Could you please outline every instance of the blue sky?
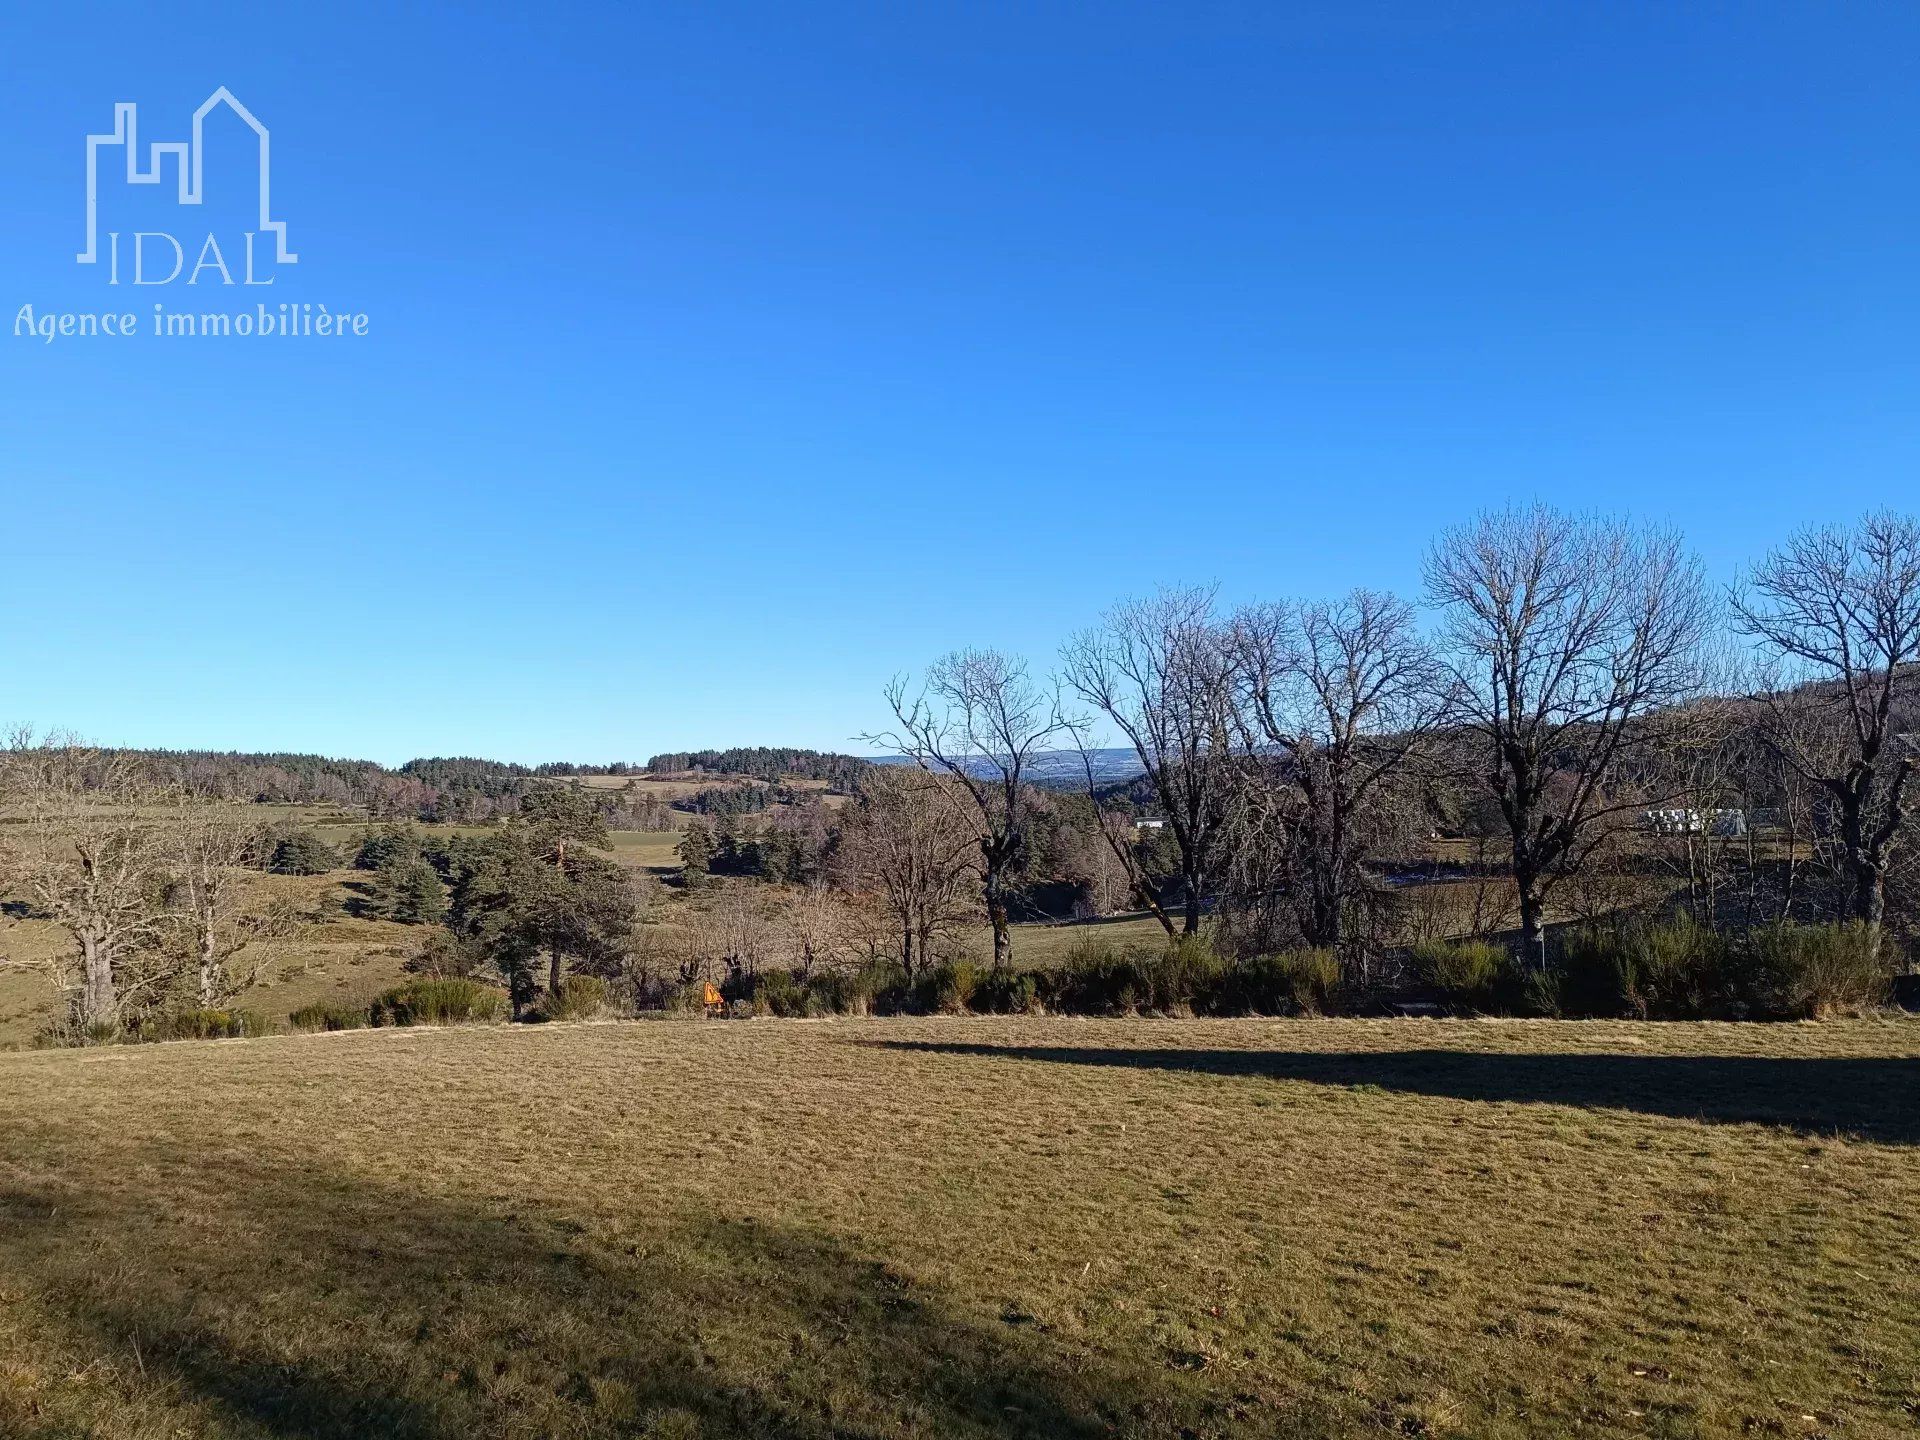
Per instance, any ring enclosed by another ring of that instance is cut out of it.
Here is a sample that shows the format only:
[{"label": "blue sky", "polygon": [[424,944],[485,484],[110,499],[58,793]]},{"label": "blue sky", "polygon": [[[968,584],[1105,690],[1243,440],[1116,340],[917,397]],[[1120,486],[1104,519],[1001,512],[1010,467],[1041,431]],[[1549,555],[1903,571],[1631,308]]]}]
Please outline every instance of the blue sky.
[{"label": "blue sky", "polygon": [[[0,574],[0,718],[69,726],[107,743],[327,751],[397,761],[419,753],[606,760],[711,743],[840,746],[879,723],[883,681],[961,643],[994,644],[1048,664],[1060,639],[1118,596],[1170,581],[1218,581],[1229,600],[1415,586],[1429,535],[1481,505],[1522,498],[1629,511],[1681,526],[1719,577],[1802,523],[1918,495],[1920,11],[1905,7],[1081,6],[318,8],[16,7],[0,25],[9,61],[0,128],[0,487],[10,531]],[[275,207],[300,258],[265,290],[118,289],[73,260],[84,231],[84,138],[138,101],[144,139],[182,139],[193,108],[225,84],[273,131]],[[248,308],[261,296],[368,314],[368,334],[335,341],[14,336],[16,312]]]}]

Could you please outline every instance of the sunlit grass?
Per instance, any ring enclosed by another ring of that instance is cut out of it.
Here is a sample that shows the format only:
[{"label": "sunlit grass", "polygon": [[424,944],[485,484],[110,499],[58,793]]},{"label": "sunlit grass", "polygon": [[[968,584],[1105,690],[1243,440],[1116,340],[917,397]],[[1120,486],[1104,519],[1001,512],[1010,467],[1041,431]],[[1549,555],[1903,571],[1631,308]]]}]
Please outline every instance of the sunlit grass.
[{"label": "sunlit grass", "polygon": [[371,1033],[0,1056],[0,1433],[12,1435],[789,1435],[1906,1434],[1920,1404],[1920,1030],[1903,1021],[1786,1026],[978,1019],[940,1021],[680,1022]]}]

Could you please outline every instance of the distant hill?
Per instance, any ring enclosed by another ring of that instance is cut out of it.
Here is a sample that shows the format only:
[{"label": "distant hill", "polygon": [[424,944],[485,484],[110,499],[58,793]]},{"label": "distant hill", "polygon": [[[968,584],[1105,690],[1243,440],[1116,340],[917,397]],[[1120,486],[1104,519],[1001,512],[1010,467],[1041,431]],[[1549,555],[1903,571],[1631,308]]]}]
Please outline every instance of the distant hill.
[{"label": "distant hill", "polygon": [[834,789],[850,794],[868,761],[851,756],[791,747],[737,747],[729,749],[673,752],[652,756],[647,763],[647,772],[669,774],[694,771],[747,776],[771,782],[800,778],[827,781]]},{"label": "distant hill", "polygon": [[[1086,783],[1086,766],[1078,750],[1044,752],[1031,756],[1028,762],[1028,776],[1032,784],[1043,789],[1082,789]],[[1102,787],[1127,780],[1144,772],[1136,752],[1129,748],[1102,748],[1090,752],[1095,783]],[[897,755],[868,757],[872,763],[882,765],[913,764],[910,758]],[[984,763],[973,768],[976,774],[990,773],[993,767]]]}]

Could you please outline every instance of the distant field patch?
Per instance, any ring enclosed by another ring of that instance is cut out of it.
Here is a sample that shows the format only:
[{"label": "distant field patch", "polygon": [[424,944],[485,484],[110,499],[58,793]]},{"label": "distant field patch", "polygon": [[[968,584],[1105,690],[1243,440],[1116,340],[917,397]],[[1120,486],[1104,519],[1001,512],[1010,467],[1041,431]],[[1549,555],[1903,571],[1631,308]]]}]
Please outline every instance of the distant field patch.
[{"label": "distant field patch", "polygon": [[677,871],[681,866],[677,848],[684,832],[678,829],[665,831],[611,831],[609,851],[616,859],[634,866],[662,872]]}]

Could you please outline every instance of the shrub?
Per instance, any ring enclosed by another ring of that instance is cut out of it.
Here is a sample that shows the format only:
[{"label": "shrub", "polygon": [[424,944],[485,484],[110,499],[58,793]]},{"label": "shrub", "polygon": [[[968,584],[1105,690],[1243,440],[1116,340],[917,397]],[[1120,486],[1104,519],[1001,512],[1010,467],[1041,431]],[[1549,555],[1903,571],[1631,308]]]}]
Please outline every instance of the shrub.
[{"label": "shrub", "polygon": [[1216,1014],[1323,1014],[1334,1008],[1341,977],[1338,959],[1332,950],[1305,949],[1251,957],[1221,968],[1210,987],[1197,998],[1201,1008]]},{"label": "shrub", "polygon": [[1739,960],[1738,992],[1757,1014],[1779,1018],[1817,1018],[1840,1012],[1857,1011],[1883,1002],[1889,990],[1891,967],[1876,953],[1871,932],[1860,921],[1837,925],[1780,924],[1749,932]]},{"label": "shrub", "polygon": [[1558,973],[1550,967],[1528,966],[1524,970],[1519,987],[1518,1005],[1523,1014],[1547,1018],[1565,1018]]},{"label": "shrub", "polygon": [[1230,966],[1214,950],[1210,941],[1203,935],[1182,935],[1173,940],[1162,954],[1145,961],[1140,966],[1150,1008],[1169,1013],[1195,1008],[1206,1009]]},{"label": "shrub", "polygon": [[1633,919],[1609,925],[1586,925],[1563,936],[1553,976],[1554,994],[1548,1012],[1590,1016],[1624,1016],[1643,1019],[1691,1019],[1721,1013],[1733,1007],[1728,981],[1728,947],[1724,937],[1682,914],[1659,925]]},{"label": "shrub", "polygon": [[1065,956],[1054,977],[1055,1009],[1084,1013],[1131,1013],[1152,1000],[1152,987],[1139,960],[1117,950],[1107,938],[1090,936],[1077,940]]},{"label": "shrub", "polygon": [[255,1037],[268,1033],[270,1028],[264,1017],[254,1011],[218,1008],[195,1008],[144,1017],[138,1026],[137,1037],[144,1041],[159,1041]]},{"label": "shrub", "polygon": [[877,995],[891,983],[890,971],[885,965],[873,964],[853,970],[828,972],[815,975],[807,982],[809,990],[818,997],[825,1013],[865,1015],[872,1010]]},{"label": "shrub", "polygon": [[749,1002],[753,1014],[790,1018],[820,1013],[822,1006],[818,998],[809,995],[808,987],[798,975],[789,970],[775,969],[733,979],[721,988],[728,999]]},{"label": "shrub", "polygon": [[368,1019],[373,1026],[404,1026],[426,1024],[498,1023],[508,1014],[508,997],[504,992],[468,979],[418,979],[388,991],[370,1003]]},{"label": "shrub", "polygon": [[1722,935],[1682,913],[1665,924],[1627,926],[1630,963],[1626,998],[1629,1014],[1642,1019],[1694,1019],[1720,1013],[1728,1009],[1728,945]]},{"label": "shrub", "polygon": [[705,1013],[705,982],[695,980],[676,985],[666,993],[663,999],[663,1009],[674,1012],[696,1014]]},{"label": "shrub", "polygon": [[992,970],[980,977],[971,999],[972,1008],[980,1013],[1025,1014],[1039,1013],[1042,1009],[1039,977],[1029,970]]},{"label": "shrub", "polygon": [[968,1008],[978,984],[978,975],[974,966],[968,961],[946,961],[938,965],[923,978],[919,985],[921,1006],[930,1012],[944,1014],[964,1014]]},{"label": "shrub", "polygon": [[597,1018],[607,1010],[608,988],[605,979],[594,975],[576,974],[565,978],[558,994],[543,996],[540,1008],[542,1017],[550,1021],[577,1021]]},{"label": "shrub", "polygon": [[1413,973],[1420,982],[1440,992],[1450,1009],[1487,1012],[1496,1009],[1517,979],[1515,961],[1506,949],[1487,942],[1471,940],[1456,941],[1430,940],[1415,944],[1410,955]]},{"label": "shrub", "polygon": [[[825,971],[807,976],[796,970],[773,969],[729,978],[721,987],[725,1000],[742,1005],[753,1015],[787,1018],[812,1018],[833,1014],[866,1014],[871,1009],[876,994],[889,980],[884,966],[871,966],[849,971]],[[694,984],[687,1004],[678,1008],[699,1009],[700,985]],[[914,998],[916,1004],[925,1002],[932,975],[926,977]]]},{"label": "shrub", "polygon": [[1551,968],[1554,1013],[1585,1017],[1616,1016],[1626,1012],[1629,983],[1627,959],[1616,928],[1606,926],[1587,925],[1565,932],[1559,937],[1558,954]]},{"label": "shrub", "polygon": [[1340,965],[1335,953],[1328,949],[1304,949],[1282,953],[1272,958],[1278,975],[1284,983],[1286,996],[1296,1010],[1309,1014],[1325,1014],[1332,1010],[1341,979]]},{"label": "shrub", "polygon": [[365,1027],[370,1022],[367,1007],[313,1003],[290,1012],[288,1021],[296,1031],[308,1033],[342,1031]]}]

